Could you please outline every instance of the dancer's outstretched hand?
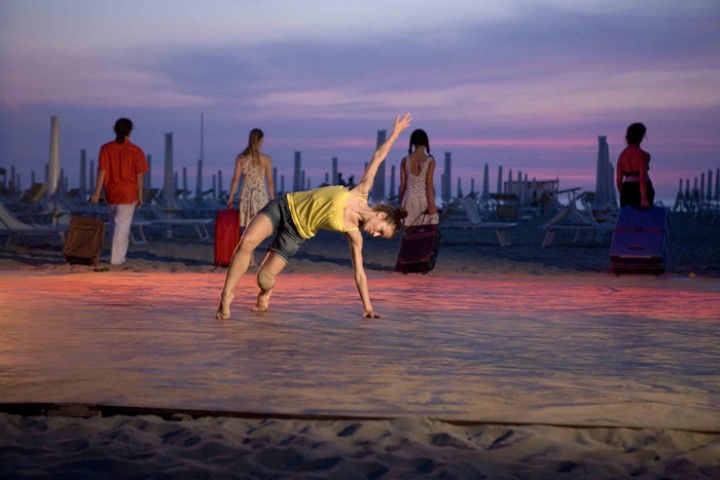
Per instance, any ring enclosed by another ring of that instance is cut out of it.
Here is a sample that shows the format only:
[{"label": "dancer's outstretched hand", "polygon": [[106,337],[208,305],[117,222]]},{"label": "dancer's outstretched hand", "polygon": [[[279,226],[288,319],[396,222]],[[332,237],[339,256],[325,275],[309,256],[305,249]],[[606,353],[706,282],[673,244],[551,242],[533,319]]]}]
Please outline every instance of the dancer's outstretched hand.
[{"label": "dancer's outstretched hand", "polygon": [[363,317],[366,318],[380,319],[384,318],[384,315],[382,315],[371,310],[364,312]]},{"label": "dancer's outstretched hand", "polygon": [[410,113],[406,113],[402,118],[398,114],[396,117],[393,128],[393,131],[399,133],[401,132],[410,126],[412,120],[412,116]]}]

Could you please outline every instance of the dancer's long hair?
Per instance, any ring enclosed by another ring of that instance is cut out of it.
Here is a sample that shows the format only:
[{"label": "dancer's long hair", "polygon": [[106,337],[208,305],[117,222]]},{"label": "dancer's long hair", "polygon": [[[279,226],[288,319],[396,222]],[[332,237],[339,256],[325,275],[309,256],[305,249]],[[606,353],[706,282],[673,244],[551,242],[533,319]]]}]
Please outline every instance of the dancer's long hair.
[{"label": "dancer's long hair", "polygon": [[394,235],[400,232],[403,225],[403,220],[407,217],[408,213],[404,208],[397,208],[387,204],[380,204],[373,206],[373,211],[379,212],[386,213],[388,221],[393,225],[395,230]]},{"label": "dancer's long hair", "polygon": [[260,165],[260,141],[264,138],[264,134],[262,130],[258,128],[253,128],[250,132],[247,146],[241,155],[246,156],[250,156],[253,163],[258,166]]}]

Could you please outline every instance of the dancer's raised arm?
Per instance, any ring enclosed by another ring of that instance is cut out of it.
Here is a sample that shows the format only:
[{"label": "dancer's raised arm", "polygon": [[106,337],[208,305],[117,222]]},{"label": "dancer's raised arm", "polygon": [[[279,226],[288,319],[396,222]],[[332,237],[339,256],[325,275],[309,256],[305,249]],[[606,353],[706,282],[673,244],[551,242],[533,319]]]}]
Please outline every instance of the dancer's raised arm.
[{"label": "dancer's raised arm", "polygon": [[381,163],[385,160],[390,150],[402,131],[409,127],[412,119],[411,113],[406,113],[402,118],[398,115],[395,119],[392,132],[383,144],[379,146],[373,155],[370,162],[361,179],[355,187],[350,190],[354,193],[363,195],[367,194],[371,191],[374,181],[375,176]]}]

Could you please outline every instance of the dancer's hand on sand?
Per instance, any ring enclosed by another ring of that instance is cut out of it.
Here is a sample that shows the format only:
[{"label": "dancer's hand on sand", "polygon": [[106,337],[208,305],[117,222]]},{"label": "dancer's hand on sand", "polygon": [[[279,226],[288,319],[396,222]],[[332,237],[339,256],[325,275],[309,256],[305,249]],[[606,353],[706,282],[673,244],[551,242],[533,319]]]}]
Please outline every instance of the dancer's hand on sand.
[{"label": "dancer's hand on sand", "polygon": [[402,118],[397,114],[393,127],[393,132],[398,133],[398,134],[404,130],[409,127],[412,120],[412,116],[410,113],[406,113]]},{"label": "dancer's hand on sand", "polygon": [[385,316],[373,311],[374,310],[369,310],[364,312],[363,317],[365,318],[380,319],[385,318]]}]

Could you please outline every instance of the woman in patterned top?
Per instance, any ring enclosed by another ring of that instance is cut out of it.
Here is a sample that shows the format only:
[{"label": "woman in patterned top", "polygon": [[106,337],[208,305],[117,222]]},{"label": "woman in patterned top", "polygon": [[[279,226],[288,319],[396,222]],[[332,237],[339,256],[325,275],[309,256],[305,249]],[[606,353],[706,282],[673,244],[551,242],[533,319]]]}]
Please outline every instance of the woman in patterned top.
[{"label": "woman in patterned top", "polygon": [[342,233],[349,242],[355,281],[364,309],[363,316],[369,318],[382,318],[374,309],[370,301],[362,254],[364,232],[374,237],[391,238],[400,230],[406,212],[388,205],[368,206],[367,199],[379,167],[402,131],[410,125],[411,115],[407,114],[402,117],[396,117],[391,135],[374,153],[360,182],[351,189],[341,186],[324,187],[309,191],[294,192],[272,201],[253,218],[236,248],[228,270],[216,315],[218,319],[230,318],[230,305],[233,299],[233,291],[248,267],[252,251],[265,239],[275,234],[264,260],[257,273],[257,283],[260,290],[256,304],[250,309],[256,312],[267,310],[276,278],[305,240],[312,237],[321,229]]},{"label": "woman in patterned top", "polygon": [[437,224],[439,220],[435,203],[435,194],[433,178],[435,167],[435,161],[430,152],[429,139],[427,133],[421,129],[417,129],[411,134],[408,155],[401,161],[400,176],[400,189],[399,194],[401,206],[408,212],[408,219],[405,223],[406,226],[412,225]]},{"label": "woman in patterned top", "polygon": [[[228,209],[233,208],[234,194],[242,176],[244,176],[239,193],[239,223],[241,231],[241,235],[252,219],[270,200],[274,199],[274,184],[272,176],[272,159],[260,151],[264,141],[264,133],[259,128],[255,128],[250,131],[247,148],[236,157],[234,174],[232,179],[227,203]],[[251,265],[255,266],[254,255],[251,255]]]}]

